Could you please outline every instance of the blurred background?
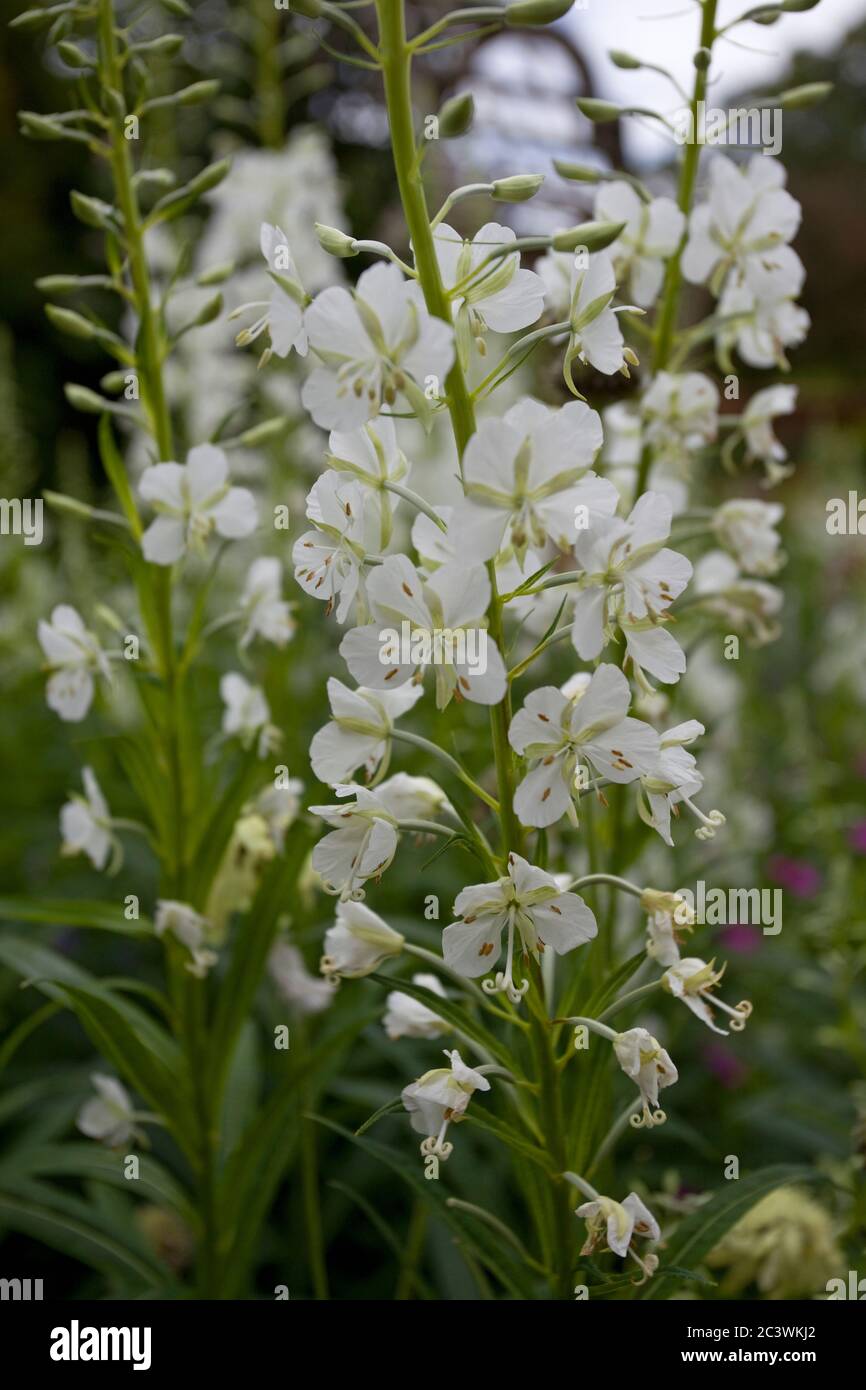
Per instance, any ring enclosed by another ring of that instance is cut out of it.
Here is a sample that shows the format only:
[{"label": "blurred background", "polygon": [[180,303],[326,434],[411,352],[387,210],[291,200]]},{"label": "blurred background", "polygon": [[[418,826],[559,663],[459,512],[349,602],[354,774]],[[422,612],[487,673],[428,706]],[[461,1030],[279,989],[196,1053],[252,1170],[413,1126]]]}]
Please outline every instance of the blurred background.
[{"label": "blurred background", "polygon": [[[682,838],[674,862],[649,846],[645,859],[671,883],[782,887],[785,928],[775,939],[742,922],[704,930],[696,950],[728,961],[732,997],[752,997],[756,1018],[737,1043],[695,1031],[687,1012],[666,1008],[663,1038],[672,1054],[697,1047],[704,1066],[682,1068],[675,1115],[651,1144],[629,1135],[622,1165],[673,1218],[719,1177],[718,1154],[738,1154],[745,1167],[799,1158],[835,1179],[835,1196],[783,1200],[765,1216],[771,1271],[733,1245],[719,1256],[723,1295],[810,1297],[866,1246],[866,1140],[866,536],[828,535],[827,500],[865,492],[863,383],[866,366],[866,11],[861,0],[828,0],[769,28],[748,24],[721,48],[712,104],[742,105],[806,82],[833,81],[834,95],[816,110],[785,114],[781,156],[804,217],[795,245],[808,270],[802,301],[813,321],[808,341],[791,356],[799,407],[778,428],[797,471],[771,495],[786,505],[783,632],[774,644],[746,651],[733,672],[717,640],[700,642],[677,704],[709,726],[702,770],[729,827],[702,856]],[[308,290],[358,272],[323,255],[310,229],[314,219],[404,247],[376,76],[338,62],[311,30],[263,0],[194,2],[175,78],[220,77],[223,92],[211,105],[156,119],[146,161],[190,174],[225,153],[234,160],[231,178],[210,197],[208,214],[152,238],[152,263],[165,274],[184,239],[195,270],[230,260],[239,268],[225,290],[227,310],[262,293],[257,228],[268,219],[285,228]],[[477,113],[471,137],[439,146],[427,167],[433,191],[516,172],[549,172],[540,198],[513,211],[517,229],[567,226],[591,214],[591,190],[553,174],[553,157],[630,168],[658,191],[669,191],[672,150],[643,123],[591,127],[575,109],[576,95],[626,99],[671,110],[679,103],[662,77],[618,70],[606,56],[609,45],[666,65],[688,86],[698,20],[693,5],[669,14],[670,0],[592,0],[547,35],[512,34],[443,50],[419,67],[418,114],[435,113],[449,95],[472,89]],[[100,196],[99,175],[85,151],[21,138],[15,112],[59,110],[70,104],[60,60],[45,57],[39,37],[5,27],[22,6],[0,2],[0,497],[38,497],[46,487],[100,504],[107,493],[95,445],[96,418],[72,410],[62,388],[71,380],[97,389],[108,364],[97,348],[54,331],[33,282],[41,275],[100,270],[100,237],[71,216],[70,189]],[[105,888],[81,859],[60,860],[57,812],[87,761],[109,780],[112,754],[105,727],[62,725],[45,707],[35,624],[59,601],[132,610],[111,558],[77,523],[48,514],[42,546],[0,536],[1,764],[0,893],[96,898]],[[170,385],[181,437],[189,447],[230,416],[233,432],[277,412],[289,423],[276,444],[236,458],[236,469],[267,498],[302,514],[304,494],[318,471],[323,437],[301,416],[297,380],[289,373],[255,373],[255,355],[237,353],[226,316],[183,340]],[[420,1212],[369,1158],[324,1135],[321,1144],[333,1296],[389,1298],[413,1288],[375,1225],[357,1217],[359,1200],[371,1200],[396,1231],[409,1231],[439,1298],[477,1297],[472,1273],[443,1228],[425,1228]],[[93,1056],[72,1019],[60,1015],[20,1053],[0,1106],[3,1141],[68,1132],[85,1093]],[[351,1128],[432,1062],[429,1044],[388,1042],[379,1023],[382,989],[343,990],[335,1012],[358,1017],[358,1045],[337,1052],[317,1106]],[[316,605],[295,593],[300,630],[287,652],[257,658],[276,722],[286,731],[288,764],[320,801],[305,752],[323,719],[321,681],[339,670],[333,633]],[[289,1174],[262,1249],[260,1289],[285,1281],[303,1297],[310,1278],[294,1242],[299,1196]],[[436,923],[418,924],[421,851],[404,855],[383,882],[375,906],[392,923],[438,940]],[[481,1171],[492,1208],[508,1211],[508,1171],[491,1163],[486,1137],[466,1125],[450,1178],[458,1195],[470,1195]],[[140,948],[69,932],[52,940],[102,974],[140,970]],[[295,906],[297,937],[314,969],[331,904],[320,897]],[[82,1297],[99,1285],[67,1249],[51,1255],[54,1296]],[[197,678],[200,718],[218,726],[217,672],[232,658],[217,643]],[[42,1277],[47,1255],[31,1238],[8,1232],[2,1268]],[[10,973],[0,970],[0,1016],[4,1030],[33,1007]],[[152,1216],[145,1236],[183,1268],[184,1240]],[[554,402],[562,395],[553,358],[520,386]],[[125,872],[145,897],[155,888],[145,854],[131,846]],[[424,870],[424,893],[454,894],[454,871],[441,860]],[[594,407],[628,396],[621,379],[593,378],[587,388]],[[705,478],[707,499],[759,490],[754,481]],[[409,1146],[405,1127],[391,1117],[381,1126],[385,1142]],[[417,445],[435,491],[437,439]],[[444,5],[416,3],[417,27],[443,13]],[[741,395],[769,384],[768,377],[742,370]],[[623,941],[641,941],[639,917],[622,923]],[[572,672],[564,653],[549,668],[557,684]],[[173,26],[170,16],[155,9],[154,34]],[[203,295],[191,287],[184,316],[193,316]],[[130,440],[130,469],[144,462]],[[453,221],[471,230],[474,210]],[[115,797],[116,815],[135,813]]]}]

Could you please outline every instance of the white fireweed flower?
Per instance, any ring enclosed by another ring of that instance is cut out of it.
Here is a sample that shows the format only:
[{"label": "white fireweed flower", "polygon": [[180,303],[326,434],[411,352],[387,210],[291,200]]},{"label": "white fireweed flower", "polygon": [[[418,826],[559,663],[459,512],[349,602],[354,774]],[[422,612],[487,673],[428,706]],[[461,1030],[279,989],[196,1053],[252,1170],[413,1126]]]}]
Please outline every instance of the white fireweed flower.
[{"label": "white fireweed flower", "polygon": [[641,400],[641,411],[644,424],[644,442],[652,446],[655,466],[666,467],[682,473],[688,471],[693,455],[716,439],[720,398],[716,386],[707,376],[697,372],[678,374],[659,372],[653,379]]},{"label": "white fireweed flower", "polygon": [[79,722],[84,719],[93,700],[96,674],[111,679],[108,662],[95,635],[88,630],[77,610],[69,605],[61,604],[52,609],[50,621],[39,620],[37,634],[50,673],[46,688],[47,705],[66,722]]},{"label": "white fireweed flower", "polygon": [[335,923],[325,934],[325,952],[321,958],[320,970],[334,984],[342,978],[360,978],[373,972],[385,959],[401,954],[405,938],[386,924],[381,917],[358,901],[345,901],[338,904]]},{"label": "white fireweed flower", "polygon": [[709,201],[697,206],[691,214],[688,240],[681,262],[684,277],[694,283],[707,283],[717,296],[730,270],[749,271],[768,251],[791,242],[799,226],[801,213],[800,205],[784,188],[786,170],[778,160],[764,155],[754,155],[741,167],[723,155],[717,154],[709,168]]},{"label": "white fireweed flower", "polygon": [[[422,1038],[432,1040],[451,1030],[451,1025],[439,1016],[425,1004],[401,991],[392,991],[387,997],[383,1026],[389,1039],[396,1040],[402,1037]],[[413,983],[426,989],[443,998],[447,996],[437,975],[419,973],[412,977]]]},{"label": "white fireweed flower", "polygon": [[434,234],[435,249],[444,286],[452,300],[458,354],[465,370],[471,358],[473,344],[482,357],[486,353],[485,336],[487,332],[510,333],[536,322],[544,308],[544,286],[540,277],[531,270],[520,269],[520,252],[498,256],[481,269],[482,264],[498,248],[515,241],[515,232],[510,228],[491,222],[482,226],[471,241],[466,241],[447,223],[440,223]]},{"label": "white fireweed flower", "polygon": [[743,281],[731,280],[723,290],[718,306],[719,327],[716,334],[717,355],[724,370],[731,370],[730,354],[733,347],[748,365],[758,368],[777,367],[785,371],[790,366],[784,349],[799,346],[806,338],[810,325],[809,313],[794,302],[802,286],[806,271],[790,247],[780,247],[773,255],[776,273],[771,279],[756,280],[755,275],[747,275]]},{"label": "white fireweed flower", "polygon": [[85,793],[84,797],[76,794],[61,808],[60,821],[62,840],[61,852],[65,857],[85,853],[96,869],[101,871],[105,866],[110,852],[114,850],[115,866],[119,867],[119,845],[112,831],[112,820],[108,805],[91,768],[83,767],[82,778]]},{"label": "white fireweed flower", "polygon": [[648,913],[646,947],[647,957],[666,967],[677,964],[680,959],[681,936],[692,931],[695,918],[694,910],[681,894],[647,888],[641,895],[641,905]]},{"label": "white fireweed flower", "polygon": [[547,311],[558,322],[568,316],[571,304],[571,283],[575,257],[574,252],[561,252],[550,249],[537,262],[535,268],[543,286]]},{"label": "white fireweed flower", "polygon": [[704,725],[692,719],[661,733],[658,758],[653,768],[641,777],[641,787],[648,801],[648,808],[639,800],[638,809],[642,819],[656,830],[668,845],[673,846],[670,825],[672,812],[679,815],[679,804],[685,805],[701,823],[695,833],[697,839],[706,840],[713,838],[718,827],[725,823],[725,817],[719,810],[713,810],[707,815],[700,811],[691,798],[703,787],[703,778],[697,767],[695,757],[684,747],[705,733]]},{"label": "white fireweed flower", "polygon": [[444,565],[425,580],[405,555],[391,555],[372,570],[367,581],[367,591],[374,622],[348,631],[339,650],[356,682],[371,689],[394,689],[411,679],[419,682],[428,666],[434,670],[437,708],[442,709],[455,697],[490,706],[504,698],[507,674],[498,648],[486,631],[486,615],[490,599],[490,579],[481,565],[468,568],[456,563]]},{"label": "white fireweed flower", "polygon": [[621,1258],[631,1256],[642,1269],[645,1281],[658,1268],[658,1257],[652,1253],[640,1258],[631,1244],[636,1236],[658,1241],[662,1233],[653,1215],[633,1191],[620,1204],[607,1196],[601,1196],[578,1207],[575,1214],[585,1219],[587,1227],[587,1239],[581,1251],[582,1256],[591,1255],[604,1246]]},{"label": "white fireweed flower", "polygon": [[594,660],[613,636],[617,625],[622,628],[636,672],[645,669],[665,682],[676,682],[685,669],[685,656],[675,639],[662,627],[669,604],[683,592],[693,571],[689,559],[664,545],[670,531],[672,512],[670,501],[657,492],[646,492],[639,498],[628,519],[603,518],[578,537],[574,550],[583,573],[574,604],[572,643],[581,659]]},{"label": "white fireweed flower", "polygon": [[282,648],[294,635],[296,625],[292,616],[290,604],[282,598],[282,564],[276,557],[260,557],[250,566],[240,600],[240,608],[245,628],[239,642],[242,651],[258,636]]},{"label": "white fireweed flower", "polygon": [[432,779],[397,774],[376,788],[375,792],[352,783],[335,785],[336,796],[343,798],[354,796],[356,800],[338,805],[315,805],[308,809],[335,828],[315,846],[312,857],[312,868],[321,876],[326,892],[357,901],[364,897],[363,883],[370,878],[378,879],[393,860],[399,837],[399,821],[425,819],[451,809],[445,794]]},{"label": "white fireweed flower", "polygon": [[285,785],[275,785],[264,788],[246,809],[264,820],[276,851],[282,853],[285,846],[285,834],[298,815],[305,784],[299,779],[290,777]]},{"label": "white fireweed flower", "polygon": [[659,1090],[675,1083],[678,1079],[678,1072],[668,1053],[645,1028],[637,1027],[616,1035],[612,1045],[618,1062],[624,1072],[638,1087],[642,1102],[642,1111],[631,1115],[630,1123],[634,1128],[651,1127],[664,1123],[666,1118],[664,1111],[659,1108]]},{"label": "white fireweed flower", "polygon": [[412,524],[411,535],[412,544],[417,553],[422,569],[431,573],[441,565],[456,562],[458,558],[452,536],[451,528],[454,512],[454,506],[437,506],[432,509],[445,524],[446,528],[444,532],[426,515],[419,513]]},{"label": "white fireweed flower", "polygon": [[384,415],[353,431],[331,431],[325,463],[341,474],[347,474],[369,492],[370,498],[379,517],[379,535],[376,544],[380,551],[385,550],[391,539],[394,514],[399,504],[399,497],[388,491],[385,484],[398,484],[406,479],[411,465],[398,445],[393,422]]},{"label": "white fireweed flower", "polygon": [[358,615],[363,618],[366,607],[363,567],[366,556],[375,551],[379,538],[379,523],[367,492],[361,484],[348,476],[326,471],[316,482],[307,497],[307,517],[315,523],[315,529],[302,534],[294,544],[292,555],[296,579],[308,595],[326,602],[328,616],[338,599],[336,615],[338,623],[346,622],[353,602],[357,601]]},{"label": "white fireweed flower", "polygon": [[726,502],[715,511],[712,522],[713,531],[719,543],[733,555],[743,573],[764,576],[775,574],[784,564],[784,555],[780,553],[781,538],[775,528],[784,515],[784,507],[777,503],[767,503],[753,498],[739,498]]},{"label": "white fireweed flower", "polygon": [[395,721],[413,707],[423,694],[423,687],[409,684],[392,691],[377,691],[360,688],[354,691],[332,676],[327,682],[327,692],[333,719],[315,734],[310,746],[310,759],[313,770],[320,781],[331,785],[348,782],[358,768],[363,767],[369,779],[383,775],[391,755],[391,737]]},{"label": "white fireweed flower", "polygon": [[588,268],[582,256],[575,256],[572,271],[569,315],[570,335],[563,368],[566,383],[575,395],[579,395],[572,378],[571,365],[575,358],[608,376],[618,371],[628,376],[628,362],[635,366],[637,358],[625,346],[617,315],[622,312],[634,311],[635,305],[611,306],[617,286],[612,260],[605,250],[589,256]]},{"label": "white fireweed flower", "polygon": [[762,580],[743,577],[735,560],[724,551],[710,551],[700,558],[695,566],[693,593],[701,598],[701,609],[729,623],[733,628],[741,628],[756,646],[776,640],[781,628],[776,620],[784,604],[783,592],[777,587]]},{"label": "white fireweed flower", "polygon": [[730,1030],[741,1032],[754,1009],[750,1001],[742,1001],[734,1008],[711,993],[723,977],[725,966],[719,971],[714,970],[715,961],[705,962],[699,958],[684,958],[667,970],[662,978],[662,987],[676,998],[681,999],[692,1012],[713,1031],[726,1036],[727,1030],[717,1027],[714,1021],[712,1009],[717,1007],[730,1017]]},{"label": "white fireweed flower", "polygon": [[749,400],[740,420],[740,428],[745,444],[747,461],[756,460],[764,464],[767,474],[767,484],[771,485],[788,475],[790,468],[784,466],[788,452],[775,435],[772,424],[777,416],[791,414],[796,409],[797,387],[783,384],[778,384],[756,392]]},{"label": "white fireweed flower", "polygon": [[592,675],[582,694],[578,688],[570,698],[554,687],[544,687],[528,694],[522,709],[513,717],[508,736],[513,749],[534,764],[516,790],[513,809],[523,825],[545,827],[554,824],[566,813],[576,821],[573,799],[586,784],[582,768],[588,762],[599,775],[618,783],[629,783],[651,770],[658,757],[659,737],[649,725],[627,716],[631,698],[629,683],[622,671],[610,664],[601,664]]},{"label": "white fireweed flower", "polygon": [[141,537],[142,552],[149,563],[171,565],[180,559],[188,549],[202,555],[207,540],[215,530],[223,538],[236,539],[251,535],[258,522],[257,505],[249,489],[230,486],[228,461],[224,452],[212,444],[202,444],[190,450],[185,465],[175,462],[156,463],[143,471],[139,486],[140,495],[159,513]]},{"label": "white fireweed flower", "polygon": [[603,440],[600,417],[583,402],[574,401],[557,410],[526,397],[507,411],[503,418],[484,420],[467,445],[462,465],[466,497],[456,504],[449,530],[458,552],[486,561],[510,546],[523,566],[528,547],[543,548],[549,539],[564,550],[573,542],[576,528],[590,525],[599,516],[612,516],[619,500],[614,485],[589,470]]},{"label": "white fireweed flower", "polygon": [[424,1159],[433,1156],[444,1162],[453,1151],[453,1144],[445,1138],[449,1124],[459,1122],[464,1116],[470,1100],[476,1090],[490,1091],[490,1083],[482,1073],[467,1066],[456,1049],[443,1053],[449,1059],[450,1067],[431,1070],[403,1089],[402,1098],[404,1106],[411,1116],[412,1127],[416,1132],[426,1136],[420,1147]]},{"label": "white fireweed flower", "polygon": [[427,313],[418,284],[407,282],[394,265],[381,263],[363,271],[353,292],[337,286],[324,289],[306,310],[304,320],[309,342],[322,361],[303,384],[302,401],[316,423],[325,429],[352,430],[379,415],[383,406],[407,408],[424,420],[429,416],[431,399],[441,394],[454,358],[453,331],[448,325]]},{"label": "white fireweed flower", "polygon": [[280,733],[270,721],[270,710],[264,694],[260,687],[251,685],[240,673],[225,673],[220,679],[220,693],[224,704],[222,730],[225,737],[238,736],[243,746],[248,749],[255,746],[259,757],[264,757],[277,746],[280,740]]},{"label": "white fireweed flower", "polygon": [[264,222],[260,230],[260,250],[266,261],[274,285],[269,300],[241,305],[230,317],[236,317],[247,309],[264,307],[266,312],[247,328],[239,333],[236,340],[238,346],[246,346],[267,330],[271,344],[262,355],[258,366],[264,366],[272,354],[285,359],[293,349],[301,356],[307,356],[308,342],[303,320],[304,306],[309,300],[304,290],[285,234],[280,227]]},{"label": "white fireweed flower", "polygon": [[597,936],[595,916],[578,894],[563,891],[552,875],[530,864],[521,856],[511,853],[508,857],[508,874],[494,882],[475,885],[463,889],[455,901],[454,911],[461,919],[447,927],[443,934],[443,953],[446,963],[461,975],[472,978],[486,974],[498,960],[502,950],[501,935],[507,927],[506,970],[497,972],[494,980],[485,980],[482,987],[488,993],[504,992],[512,1002],[518,1002],[530,987],[528,977],[518,987],[513,980],[515,932],[519,935],[524,962],[530,953],[538,959],[548,945],[558,956]]},{"label": "white fireweed flower", "polygon": [[291,942],[284,940],[275,944],[268,957],[268,970],[277,990],[295,1015],[303,1017],[320,1013],[329,1007],[334,998],[335,986],[331,981],[317,977],[308,971],[301,953]]},{"label": "white fireweed flower", "polygon": [[633,469],[639,464],[642,450],[642,427],[640,410],[634,402],[616,402],[602,411],[604,441],[602,457],[605,465],[610,469]]},{"label": "white fireweed flower", "polygon": [[90,1078],[97,1095],[84,1103],[76,1116],[76,1127],[89,1138],[98,1140],[111,1148],[121,1148],[136,1134],[135,1125],[136,1114],[130,1097],[124,1086],[115,1078],[95,1072]]},{"label": "white fireweed flower", "polygon": [[186,967],[190,974],[199,979],[204,978],[219,958],[208,946],[214,935],[211,923],[188,904],[174,900],[157,900],[154,918],[154,931],[159,939],[169,932],[189,953],[191,958]]},{"label": "white fireweed flower", "polygon": [[630,294],[638,306],[649,309],[657,299],[664,277],[664,262],[676,251],[685,228],[686,217],[671,198],[661,196],[645,203],[628,183],[617,180],[599,186],[595,197],[594,216],[597,220],[626,224],[622,234],[606,249],[614,264],[618,282],[622,284],[628,277]]}]

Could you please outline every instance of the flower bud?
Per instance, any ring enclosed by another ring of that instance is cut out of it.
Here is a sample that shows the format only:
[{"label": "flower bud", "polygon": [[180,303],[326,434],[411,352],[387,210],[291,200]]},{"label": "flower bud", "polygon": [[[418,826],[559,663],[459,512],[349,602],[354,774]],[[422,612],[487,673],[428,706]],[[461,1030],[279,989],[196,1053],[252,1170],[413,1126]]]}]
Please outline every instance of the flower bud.
[{"label": "flower bud", "polygon": [[63,332],[83,340],[92,340],[96,335],[95,326],[80,314],[53,304],[46,304],[45,309],[46,315],[54,327]]},{"label": "flower bud", "polygon": [[553,164],[557,173],[564,178],[574,181],[596,184],[602,181],[602,171],[592,166],[576,164],[566,160],[554,159]]},{"label": "flower bud", "polygon": [[471,93],[463,93],[447,100],[442,106],[438,115],[438,129],[440,137],[446,139],[455,138],[463,135],[469,130],[474,118],[474,100]]},{"label": "flower bud", "polygon": [[578,108],[585,117],[595,123],[604,123],[616,120],[620,115],[623,108],[618,104],[594,98],[579,98],[576,103]]},{"label": "flower bud", "polygon": [[609,59],[620,69],[638,69],[642,67],[641,61],[629,54],[619,50],[610,50],[608,54]]},{"label": "flower bud", "polygon": [[544,175],[517,175],[494,181],[491,187],[491,195],[494,200],[509,203],[519,203],[531,199],[539,189],[544,181]]},{"label": "flower bud", "polygon": [[315,223],[315,232],[321,246],[329,254],[338,258],[349,258],[358,254],[356,247],[355,239],[335,228],[319,223]]},{"label": "flower bud", "polygon": [[613,243],[621,234],[626,226],[625,222],[590,221],[569,229],[564,229],[553,234],[551,245],[555,251],[571,251],[580,246],[591,252],[601,250]]},{"label": "flower bud", "polygon": [[533,26],[549,24],[561,18],[571,9],[573,0],[513,0],[505,9],[505,23],[510,26]]},{"label": "flower bud", "polygon": [[816,82],[789,89],[782,93],[778,99],[783,108],[789,110],[809,109],[826,99],[832,91],[834,84],[830,82]]},{"label": "flower bud", "polygon": [[710,65],[711,59],[711,51],[707,48],[700,48],[695,53],[693,59],[693,65],[697,71],[707,71]]}]

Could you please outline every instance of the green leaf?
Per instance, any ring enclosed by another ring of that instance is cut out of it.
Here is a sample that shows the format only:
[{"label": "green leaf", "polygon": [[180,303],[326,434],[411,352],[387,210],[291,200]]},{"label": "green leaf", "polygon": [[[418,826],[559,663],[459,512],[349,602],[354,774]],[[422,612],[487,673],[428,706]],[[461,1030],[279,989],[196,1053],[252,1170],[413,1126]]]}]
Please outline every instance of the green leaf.
[{"label": "green leaf", "polygon": [[356,1129],[355,1134],[360,1136],[366,1133],[382,1118],[388,1114],[403,1110],[402,1098],[398,1096],[382,1105]]},{"label": "green leaf", "polygon": [[172,1207],[193,1227],[198,1226],[198,1217],[182,1187],[163,1165],[149,1155],[138,1153],[139,1177],[133,1182],[124,1177],[124,1155],[106,1149],[96,1143],[72,1142],[59,1144],[20,1145],[0,1158],[0,1188],[7,1174],[15,1175],[16,1170],[29,1177],[54,1176],[73,1176],[105,1182],[131,1195],[146,1197],[155,1202]]},{"label": "green leaf", "polygon": [[128,520],[135,540],[139,541],[142,534],[142,527],[123,460],[116,445],[109,415],[105,414],[100,419],[98,429],[98,445],[103,466],[123,511]]},{"label": "green leaf", "polygon": [[660,1299],[669,1297],[669,1280],[683,1277],[675,1265],[689,1269],[699,1264],[719,1242],[729,1229],[767,1194],[780,1187],[795,1183],[813,1183],[824,1180],[815,1170],[806,1166],[778,1164],[767,1167],[747,1177],[730,1181],[716,1191],[708,1202],[679,1225],[663,1250],[665,1263],[636,1296],[642,1299]]},{"label": "green leaf", "polygon": [[121,906],[101,901],[53,899],[35,901],[21,897],[1,897],[0,902],[0,920],[109,931],[125,936],[143,938],[153,938],[152,924],[149,919],[127,920]]},{"label": "green leaf", "polygon": [[545,1151],[524,1137],[505,1122],[485,1111],[477,1109],[465,1114],[465,1121],[489,1132],[507,1146],[540,1167],[550,1176],[556,1175],[556,1169]]}]

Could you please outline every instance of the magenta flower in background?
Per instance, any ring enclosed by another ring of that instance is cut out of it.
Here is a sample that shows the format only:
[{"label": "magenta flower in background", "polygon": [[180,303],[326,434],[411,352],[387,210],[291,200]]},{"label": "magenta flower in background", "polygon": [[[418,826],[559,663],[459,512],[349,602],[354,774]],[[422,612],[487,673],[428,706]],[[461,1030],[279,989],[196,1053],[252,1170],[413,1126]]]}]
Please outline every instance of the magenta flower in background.
[{"label": "magenta flower in background", "polygon": [[821,889],[823,880],[819,869],[809,861],[776,854],[769,859],[767,866],[768,872],[772,880],[797,897],[806,898],[815,896]]},{"label": "magenta flower in background", "polygon": [[731,923],[721,928],[719,935],[719,940],[725,951],[748,955],[752,954],[758,950],[761,944],[762,936],[761,929],[749,923]]},{"label": "magenta flower in background", "polygon": [[716,1078],[723,1088],[733,1090],[745,1084],[749,1070],[730,1047],[718,1042],[712,1041],[702,1047],[702,1059],[709,1072]]},{"label": "magenta flower in background", "polygon": [[848,841],[851,848],[858,854],[866,854],[866,820],[861,820],[849,827],[848,834]]}]

